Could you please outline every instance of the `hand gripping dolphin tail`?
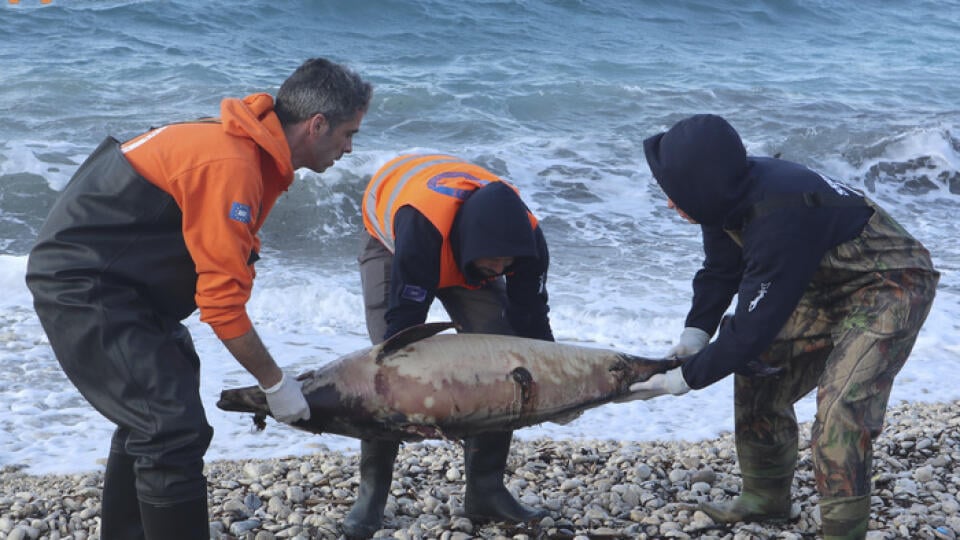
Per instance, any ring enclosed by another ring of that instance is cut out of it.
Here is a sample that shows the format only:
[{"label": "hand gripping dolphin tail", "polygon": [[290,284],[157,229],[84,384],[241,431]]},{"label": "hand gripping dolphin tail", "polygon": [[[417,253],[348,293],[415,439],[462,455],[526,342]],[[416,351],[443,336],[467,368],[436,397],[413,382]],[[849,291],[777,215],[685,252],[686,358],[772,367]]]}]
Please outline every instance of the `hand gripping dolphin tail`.
[{"label": "hand gripping dolphin tail", "polygon": [[[453,327],[453,323],[429,323],[407,329],[379,345],[348,354],[320,368],[297,376],[311,409],[311,419],[291,424],[296,428],[318,434],[329,433],[365,439],[417,440],[428,439],[459,439],[488,431],[512,430],[554,420],[567,419],[587,409],[617,400],[629,394],[629,386],[681,365],[682,359],[652,360],[615,351],[507,336],[479,334],[438,334]],[[217,406],[223,410],[252,413],[259,428],[269,412],[264,393],[256,386],[223,390]]]}]

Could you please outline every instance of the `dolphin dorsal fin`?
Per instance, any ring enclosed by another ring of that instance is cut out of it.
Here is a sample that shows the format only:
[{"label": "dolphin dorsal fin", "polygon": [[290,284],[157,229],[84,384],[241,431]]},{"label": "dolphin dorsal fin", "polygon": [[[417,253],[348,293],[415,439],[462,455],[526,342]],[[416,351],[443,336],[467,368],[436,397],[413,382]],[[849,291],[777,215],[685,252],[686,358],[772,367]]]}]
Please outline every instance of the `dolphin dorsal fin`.
[{"label": "dolphin dorsal fin", "polygon": [[443,331],[456,327],[456,324],[452,322],[433,322],[412,326],[397,333],[380,345],[381,348],[377,355],[376,359],[378,363],[386,356],[410,344],[430,337]]}]

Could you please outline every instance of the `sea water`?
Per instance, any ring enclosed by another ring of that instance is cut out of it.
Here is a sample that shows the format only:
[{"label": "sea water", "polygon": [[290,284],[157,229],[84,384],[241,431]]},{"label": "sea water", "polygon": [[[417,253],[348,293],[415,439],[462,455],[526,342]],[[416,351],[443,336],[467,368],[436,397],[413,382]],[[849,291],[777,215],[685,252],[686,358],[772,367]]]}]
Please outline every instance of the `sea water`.
[{"label": "sea water", "polygon": [[[25,466],[32,472],[67,472],[101,468],[113,427],[83,400],[60,370],[40,327],[23,280],[26,256],[52,203],[84,158],[109,134],[122,140],[164,123],[216,115],[221,98],[275,90],[304,59],[320,55],[348,65],[374,84],[375,97],[351,153],[322,175],[302,170],[261,231],[264,247],[248,312],[279,364],[292,373],[314,368],[367,345],[356,259],[361,237],[360,194],[373,171],[398,153],[417,151],[452,153],[485,166],[517,185],[542,226],[551,248],[551,320],[558,341],[655,356],[664,354],[682,329],[691,294],[690,279],[701,263],[700,232],[670,211],[643,158],[642,140],[692,113],[723,114],[740,131],[749,152],[799,161],[866,191],[929,248],[942,277],[936,302],[911,357],[894,385],[891,402],[956,400],[960,395],[960,291],[958,225],[960,190],[960,55],[960,7],[956,2],[628,0],[453,0],[265,1],[24,0],[0,5],[0,429],[0,466]],[[593,409],[568,426],[546,424],[516,431],[518,438],[703,440],[733,427],[732,382],[729,378],[701,391]],[[255,383],[196,315],[187,320],[202,360],[202,394],[215,435],[207,459],[281,456],[360,448],[357,439],[307,434],[270,421],[264,432],[253,432],[250,416],[220,411],[214,405],[221,389]],[[800,420],[811,420],[815,403],[811,395],[796,405]],[[445,320],[442,308],[434,307],[430,320]]]}]

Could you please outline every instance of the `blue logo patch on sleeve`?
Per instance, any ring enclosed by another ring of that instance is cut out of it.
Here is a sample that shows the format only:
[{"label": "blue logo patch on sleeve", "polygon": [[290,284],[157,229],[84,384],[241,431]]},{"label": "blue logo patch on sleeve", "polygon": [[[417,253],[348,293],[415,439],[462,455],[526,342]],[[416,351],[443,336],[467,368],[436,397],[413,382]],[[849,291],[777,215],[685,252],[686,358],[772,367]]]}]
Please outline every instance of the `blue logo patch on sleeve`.
[{"label": "blue logo patch on sleeve", "polygon": [[251,209],[249,205],[243,204],[238,202],[234,202],[231,207],[229,217],[231,219],[242,223],[249,224],[252,219]]},{"label": "blue logo patch on sleeve", "polygon": [[421,303],[425,301],[427,294],[426,289],[413,285],[404,285],[401,292],[401,297],[410,300]]}]

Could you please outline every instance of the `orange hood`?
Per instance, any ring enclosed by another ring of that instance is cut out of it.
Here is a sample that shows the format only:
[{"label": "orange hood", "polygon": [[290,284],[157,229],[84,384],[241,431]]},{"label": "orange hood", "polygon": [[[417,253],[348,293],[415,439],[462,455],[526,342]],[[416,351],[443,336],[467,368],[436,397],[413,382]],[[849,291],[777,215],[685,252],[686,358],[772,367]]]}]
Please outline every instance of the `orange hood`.
[{"label": "orange hood", "polygon": [[224,132],[231,135],[250,137],[273,158],[277,170],[287,182],[281,188],[285,191],[293,179],[292,157],[280,121],[273,112],[273,97],[265,93],[254,93],[242,99],[234,98],[224,99],[221,104],[221,119]]}]

